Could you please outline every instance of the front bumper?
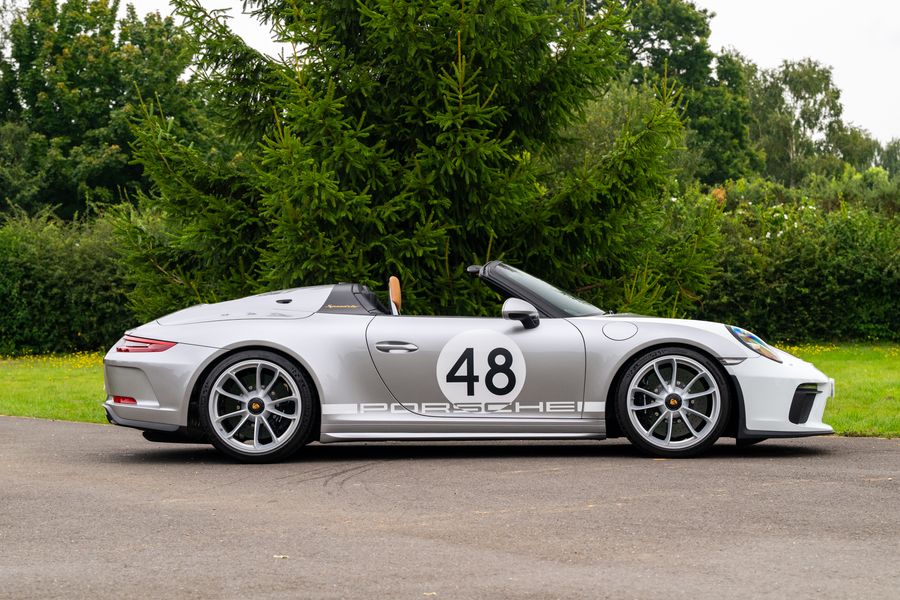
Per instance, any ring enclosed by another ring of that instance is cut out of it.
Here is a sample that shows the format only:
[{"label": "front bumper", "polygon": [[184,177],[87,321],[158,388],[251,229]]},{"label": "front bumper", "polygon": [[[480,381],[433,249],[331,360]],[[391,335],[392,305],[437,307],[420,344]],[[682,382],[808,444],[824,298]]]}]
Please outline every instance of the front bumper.
[{"label": "front bumper", "polygon": [[[108,420],[114,424],[146,430],[171,431],[187,426],[189,401],[198,377],[218,352],[216,348],[180,343],[163,352],[129,353],[117,352],[114,346],[104,357],[104,375],[107,398],[104,404]],[[136,399],[136,404],[120,404],[113,401],[113,396],[124,396]]]},{"label": "front bumper", "polygon": [[829,378],[811,364],[785,353],[780,353],[785,362],[780,364],[763,357],[748,359],[737,365],[731,365],[728,369],[734,380],[738,397],[739,425],[737,434],[739,438],[782,437],[794,437],[833,434],[833,428],[822,421],[827,401],[834,396],[834,380]]}]

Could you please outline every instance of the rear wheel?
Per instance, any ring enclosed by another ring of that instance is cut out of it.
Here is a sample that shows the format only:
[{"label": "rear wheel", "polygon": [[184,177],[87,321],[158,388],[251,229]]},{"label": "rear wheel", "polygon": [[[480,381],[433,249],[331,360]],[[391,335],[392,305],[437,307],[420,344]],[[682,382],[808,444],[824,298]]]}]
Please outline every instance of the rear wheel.
[{"label": "rear wheel", "polygon": [[620,427],[631,442],[650,455],[664,457],[685,457],[697,455],[713,445],[720,436],[728,420],[730,409],[730,398],[725,378],[720,367],[700,353],[685,348],[669,347],[649,352],[637,358],[626,371],[617,389],[617,414]]},{"label": "rear wheel", "polygon": [[269,462],[283,459],[291,455],[308,440],[313,420],[314,400],[311,384],[297,366],[280,355],[265,351],[247,351],[235,354],[222,361],[207,377],[201,390],[199,411],[202,424],[214,446],[223,453],[244,462]]}]

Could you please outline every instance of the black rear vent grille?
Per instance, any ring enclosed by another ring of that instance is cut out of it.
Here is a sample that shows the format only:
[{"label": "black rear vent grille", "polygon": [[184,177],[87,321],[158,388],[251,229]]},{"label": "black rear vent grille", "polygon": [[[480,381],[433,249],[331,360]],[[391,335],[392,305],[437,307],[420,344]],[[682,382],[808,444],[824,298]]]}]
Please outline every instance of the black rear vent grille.
[{"label": "black rear vent grille", "polygon": [[799,385],[794,394],[789,414],[789,421],[795,424],[804,424],[808,419],[816,397],[820,392],[816,383],[805,383]]}]

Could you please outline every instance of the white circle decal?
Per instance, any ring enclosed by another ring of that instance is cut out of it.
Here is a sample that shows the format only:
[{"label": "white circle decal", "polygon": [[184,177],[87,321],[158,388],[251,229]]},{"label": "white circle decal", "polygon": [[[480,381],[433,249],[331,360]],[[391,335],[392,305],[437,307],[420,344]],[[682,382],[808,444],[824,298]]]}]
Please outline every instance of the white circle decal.
[{"label": "white circle decal", "polygon": [[446,398],[458,409],[470,412],[492,412],[501,410],[513,402],[521,391],[525,381],[526,371],[524,356],[515,342],[507,336],[495,331],[482,329],[463,332],[450,339],[442,349],[437,361],[436,374],[439,387]]}]

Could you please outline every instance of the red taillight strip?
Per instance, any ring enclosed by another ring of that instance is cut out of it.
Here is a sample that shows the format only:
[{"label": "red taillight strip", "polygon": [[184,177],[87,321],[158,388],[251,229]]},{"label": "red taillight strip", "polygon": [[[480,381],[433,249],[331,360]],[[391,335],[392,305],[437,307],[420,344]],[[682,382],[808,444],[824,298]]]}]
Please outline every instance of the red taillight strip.
[{"label": "red taillight strip", "polygon": [[175,342],[156,340],[126,335],[123,340],[125,345],[115,347],[117,352],[162,352],[176,345]]}]

